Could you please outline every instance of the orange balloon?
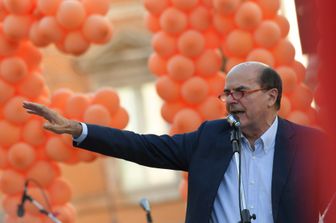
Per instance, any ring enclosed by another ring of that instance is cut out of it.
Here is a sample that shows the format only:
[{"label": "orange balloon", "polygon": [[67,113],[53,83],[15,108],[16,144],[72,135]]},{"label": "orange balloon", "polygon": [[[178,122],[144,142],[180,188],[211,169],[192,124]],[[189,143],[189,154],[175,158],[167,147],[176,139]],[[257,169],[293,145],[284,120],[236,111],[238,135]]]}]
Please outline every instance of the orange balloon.
[{"label": "orange balloon", "polygon": [[35,179],[38,182],[44,187],[49,186],[52,182],[57,176],[58,174],[58,169],[57,171],[58,166],[55,166],[57,165],[44,160],[37,160],[33,165],[28,171],[27,174],[27,178]]},{"label": "orange balloon", "polygon": [[173,125],[176,129],[176,131],[180,133],[189,132],[196,130],[202,122],[202,120],[199,114],[195,111],[191,109],[186,108],[178,112],[175,116],[173,121]]},{"label": "orange balloon", "polygon": [[303,83],[300,83],[295,89],[292,94],[291,97],[292,104],[293,108],[299,110],[304,111],[308,110],[311,106],[311,105],[313,98],[313,94],[311,90]]},{"label": "orange balloon", "polygon": [[196,73],[197,74],[203,77],[209,77],[215,75],[219,70],[221,66],[222,60],[221,56],[218,52],[217,50],[206,50],[196,61],[195,63]]},{"label": "orange balloon", "polygon": [[176,102],[164,102],[164,103],[161,108],[161,114],[164,120],[171,124],[172,123],[175,116],[177,112],[178,112],[184,108],[185,106],[182,102],[178,101]]},{"label": "orange balloon", "polygon": [[10,169],[3,171],[0,177],[0,188],[3,193],[11,195],[14,195],[23,191],[25,182],[25,180],[23,176],[15,171]]},{"label": "orange balloon", "polygon": [[39,146],[45,143],[46,141],[46,133],[44,129],[43,128],[43,124],[41,120],[32,119],[27,122],[23,128],[23,132],[22,136],[24,141],[32,145],[33,146]]},{"label": "orange balloon", "polygon": [[120,106],[120,100],[117,94],[113,89],[109,88],[100,88],[93,96],[91,104],[98,104],[103,106],[108,110],[110,114],[115,114],[118,110]]},{"label": "orange balloon", "polygon": [[1,131],[0,138],[0,145],[4,147],[8,147],[17,142],[20,138],[21,129],[17,126],[12,124],[9,122],[5,120],[0,120],[0,129],[7,130],[5,131]]},{"label": "orange balloon", "polygon": [[26,14],[30,12],[33,7],[32,1],[30,0],[3,0],[3,5],[6,10],[12,14]]},{"label": "orange balloon", "polygon": [[177,45],[178,45],[178,48],[182,55],[189,57],[196,57],[200,55],[204,49],[205,45],[205,40],[203,36],[200,32],[192,30],[190,30],[185,32],[179,37]]},{"label": "orange balloon", "polygon": [[43,14],[51,16],[55,15],[60,4],[62,0],[37,0],[37,7]]},{"label": "orange balloon", "polygon": [[47,17],[43,17],[38,23],[38,26],[39,32],[42,38],[49,42],[57,42],[61,41],[64,37],[65,36],[65,32],[64,30],[59,24],[54,16],[45,16]]},{"label": "orange balloon", "polygon": [[226,62],[225,67],[225,71],[228,72],[235,66],[240,63],[244,62],[245,60],[241,58],[233,57],[229,57],[227,61]]},{"label": "orange balloon", "polygon": [[52,183],[48,190],[50,190],[49,191],[51,202],[54,205],[63,205],[70,201],[72,194],[72,190],[70,185],[69,182],[62,178],[56,178]]},{"label": "orange balloon", "polygon": [[[42,193],[40,188],[34,187],[29,187],[28,192],[28,194],[32,197],[39,203],[44,207],[48,207],[49,204],[46,202],[50,200],[49,198],[50,196],[47,190],[42,191],[45,193]],[[37,216],[41,214],[37,208],[30,202],[26,202],[25,205],[26,214],[29,215]]]},{"label": "orange balloon", "polygon": [[281,31],[278,25],[274,22],[270,20],[266,20],[262,22],[261,23],[255,31],[254,34],[254,38],[257,44],[262,47],[269,48],[274,47],[279,41],[281,37]]},{"label": "orange balloon", "polygon": [[272,18],[276,15],[278,10],[279,10],[280,6],[280,0],[256,0],[256,2],[260,7],[262,11],[264,19],[265,18]]},{"label": "orange balloon", "polygon": [[82,29],[84,37],[91,42],[96,43],[100,43],[100,44],[108,42],[111,39],[112,35],[112,27],[110,22],[103,17],[99,15],[90,15],[85,21]]},{"label": "orange balloon", "polygon": [[86,14],[84,7],[82,3],[78,1],[62,1],[59,6],[56,14],[56,18],[60,25],[69,30],[73,30],[79,28],[82,24],[84,21]]},{"label": "orange balloon", "polygon": [[235,21],[239,28],[247,30],[252,30],[256,28],[260,23],[262,19],[262,12],[259,6],[254,2],[250,1],[246,1],[241,4],[236,12],[234,17]]},{"label": "orange balloon", "polygon": [[220,38],[218,34],[215,30],[211,29],[203,33],[205,41],[205,48],[208,49],[218,49],[220,45]]},{"label": "orange balloon", "polygon": [[273,21],[276,22],[280,29],[281,33],[281,37],[284,38],[288,35],[290,29],[290,25],[287,19],[282,15],[279,14],[274,17]]},{"label": "orange balloon", "polygon": [[65,110],[65,114],[71,118],[79,120],[81,120],[85,111],[88,107],[90,103],[89,99],[83,94],[75,94],[69,98],[66,104]]},{"label": "orange balloon", "polygon": [[46,147],[46,153],[49,158],[55,161],[60,162],[66,162],[70,160],[74,154],[73,149],[66,145],[64,141],[59,137],[52,137],[48,139],[48,140],[45,147]]},{"label": "orange balloon", "polygon": [[187,183],[188,181],[184,179],[180,182],[179,189],[180,194],[184,201],[187,201],[188,187],[188,183]]},{"label": "orange balloon", "polygon": [[30,71],[35,70],[40,67],[40,66],[42,59],[42,54],[38,48],[29,41],[26,42],[22,43],[21,43],[19,48],[18,51],[19,56],[26,62],[27,66]]},{"label": "orange balloon", "polygon": [[176,45],[176,39],[168,34],[162,31],[160,32],[155,34],[152,39],[152,45],[155,51],[159,55],[164,58],[167,58],[171,56],[175,53],[176,53],[177,46]]},{"label": "orange balloon", "polygon": [[20,205],[21,199],[19,196],[12,196],[6,195],[3,197],[2,204],[3,209],[6,213],[7,214],[11,216],[17,216],[17,211],[19,203]]},{"label": "orange balloon", "polygon": [[110,0],[82,0],[82,4],[83,4],[88,15],[89,14],[97,14],[104,15],[108,12],[110,4]]},{"label": "orange balloon", "polygon": [[36,156],[34,149],[32,146],[26,143],[25,143],[20,142],[13,145],[9,148],[8,155],[8,160],[11,165],[15,168],[19,169],[20,170],[28,168],[35,160]]},{"label": "orange balloon", "polygon": [[9,39],[3,35],[2,29],[0,26],[0,34],[1,32],[0,39],[0,56],[8,56],[12,54],[18,47],[19,46],[18,42],[14,41],[13,41]]},{"label": "orange balloon", "polygon": [[1,3],[0,1],[0,22],[2,22],[4,18],[8,15],[8,12],[5,8],[2,1]]},{"label": "orange balloon", "polygon": [[30,17],[31,16],[10,14],[4,19],[3,24],[3,31],[6,36],[7,37],[11,39],[16,41],[21,39],[28,38],[29,34],[30,27],[32,22]]},{"label": "orange balloon", "polygon": [[281,104],[279,112],[278,112],[281,117],[286,118],[287,118],[287,117],[291,111],[292,109],[291,110],[292,105],[291,107],[291,102],[289,98],[287,96],[283,95],[282,94],[281,103]]},{"label": "orange balloon", "polygon": [[234,13],[238,8],[240,3],[240,0],[214,0],[213,3],[215,11],[223,15],[230,15]]},{"label": "orange balloon", "polygon": [[194,74],[195,68],[194,64],[192,60],[184,56],[180,55],[177,55],[173,57],[168,61],[167,68],[169,77],[176,81],[181,81],[185,80],[189,78]]},{"label": "orange balloon", "polygon": [[0,69],[0,76],[6,81],[12,84],[18,83],[20,81],[28,74],[28,69],[26,63],[21,58],[17,57],[7,57],[1,62]]},{"label": "orange balloon", "polygon": [[3,114],[4,112],[4,116],[7,120],[16,124],[22,124],[28,121],[28,120],[30,116],[25,110],[22,106],[23,103],[26,99],[20,96],[16,96],[16,97],[11,98],[6,104],[4,107]]},{"label": "orange balloon", "polygon": [[0,79],[0,105],[3,105],[6,101],[12,97],[13,97],[15,90],[13,87]]},{"label": "orange balloon", "polygon": [[216,97],[212,96],[210,96],[202,103],[197,107],[197,110],[201,115],[204,120],[212,120],[217,119],[225,115],[226,111],[225,108],[225,104]]},{"label": "orange balloon", "polygon": [[252,35],[248,32],[242,30],[236,29],[228,34],[226,41],[226,46],[229,52],[231,52],[233,56],[241,57],[245,57],[252,50],[253,46],[253,40]]},{"label": "orange balloon", "polygon": [[212,10],[214,7],[213,0],[200,0],[200,3],[205,6]]},{"label": "orange balloon", "polygon": [[208,84],[209,88],[209,93],[214,96],[216,97],[222,92],[223,92],[225,84],[225,74],[220,72],[219,71],[216,75],[207,79]]},{"label": "orange balloon", "polygon": [[156,52],[152,53],[148,60],[148,67],[151,73],[157,76],[161,76],[167,74],[167,61],[161,57],[156,53],[154,53]]},{"label": "orange balloon", "polygon": [[77,56],[86,52],[90,45],[90,43],[84,38],[83,34],[79,31],[73,31],[75,32],[71,32],[66,35],[64,41],[64,49],[66,53],[70,53]]},{"label": "orange balloon", "polygon": [[109,113],[108,109],[101,105],[97,104],[93,105],[90,105],[86,110],[84,114],[84,119],[83,117],[84,122],[94,124],[102,125],[106,126],[110,123],[111,119],[110,113]]},{"label": "orange balloon", "polygon": [[22,96],[31,100],[33,100],[40,96],[42,93],[46,84],[41,74],[37,73],[32,73],[34,74],[29,75],[27,79],[19,85],[18,90],[18,91]]},{"label": "orange balloon", "polygon": [[164,77],[159,78],[156,83],[156,90],[158,94],[162,99],[166,101],[171,102],[178,100],[180,96],[180,85],[167,76],[162,76]]},{"label": "orange balloon", "polygon": [[8,154],[7,150],[6,150],[0,146],[0,169],[2,170],[6,168],[8,168],[8,165],[9,167],[7,152]]},{"label": "orange balloon", "polygon": [[255,48],[257,49],[253,49],[247,56],[246,60],[249,61],[258,61],[268,65],[272,67],[274,66],[274,59],[272,53],[266,49],[260,48]]},{"label": "orange balloon", "polygon": [[144,0],[144,5],[147,10],[152,14],[158,16],[166,9],[167,9],[168,5],[169,5],[168,0],[159,0],[161,1],[153,0]]},{"label": "orange balloon", "polygon": [[161,28],[160,26],[160,22],[159,17],[156,16],[152,14],[146,14],[144,18],[146,28],[150,30],[153,33],[159,32]]},{"label": "orange balloon", "polygon": [[98,158],[98,154],[96,153],[84,150],[78,150],[77,156],[79,161],[86,162],[91,162]]},{"label": "orange balloon", "polygon": [[163,31],[164,31],[171,34],[176,34],[180,33],[187,28],[187,23],[188,23],[186,14],[175,8],[171,7],[166,9],[165,9],[161,16],[160,17],[160,25]]},{"label": "orange balloon", "polygon": [[73,96],[73,92],[71,90],[64,88],[59,88],[52,94],[51,99],[51,105],[49,105],[53,108],[56,108],[60,110],[65,110],[66,105],[69,98]]},{"label": "orange balloon", "polygon": [[297,77],[295,72],[291,67],[285,66],[281,66],[276,68],[277,73],[279,74],[282,80],[283,86],[283,93],[288,95],[289,94],[297,87]]},{"label": "orange balloon", "polygon": [[[18,218],[15,216],[16,217],[8,215],[4,215],[4,223],[18,223]],[[17,206],[16,207],[17,209]]]},{"label": "orange balloon", "polygon": [[222,14],[216,13],[213,16],[213,24],[217,32],[218,32],[223,36],[227,35],[227,34],[233,30],[236,26],[233,19],[229,17],[221,15]]},{"label": "orange balloon", "polygon": [[298,81],[299,82],[301,82],[305,80],[306,70],[305,66],[300,62],[295,60],[292,65],[291,67],[293,68],[297,75]]},{"label": "orange balloon", "polygon": [[206,81],[203,79],[199,77],[192,77],[183,84],[181,88],[182,98],[187,102],[191,104],[197,104],[203,102],[206,98],[209,92],[209,87]]},{"label": "orange balloon", "polygon": [[[203,6],[198,6],[198,7],[192,10],[189,15],[189,20],[191,27],[197,30],[202,32],[208,29],[212,23],[212,15],[210,11],[210,10]],[[180,3],[185,2],[179,0]]]},{"label": "orange balloon", "polygon": [[40,216],[38,216],[30,214],[25,214],[22,219],[23,222],[28,223],[43,223],[43,218]]},{"label": "orange balloon", "polygon": [[178,0],[172,0],[172,2],[173,6],[181,10],[185,11],[189,11],[194,8],[194,7],[198,5],[198,0],[186,0],[182,1]]},{"label": "orange balloon", "polygon": [[39,28],[39,24],[40,23],[36,22],[32,24],[29,34],[29,38],[30,40],[35,46],[40,47],[45,47],[51,43],[51,42],[44,38],[41,33]]},{"label": "orange balloon", "polygon": [[55,211],[56,212],[59,219],[62,223],[75,223],[76,217],[75,219],[76,214],[75,209],[73,207],[69,207],[69,203],[66,204],[66,205],[56,208]]},{"label": "orange balloon", "polygon": [[287,119],[298,124],[305,125],[310,125],[311,122],[310,121],[308,115],[301,111],[293,111],[288,115]]},{"label": "orange balloon", "polygon": [[277,65],[290,65],[293,63],[295,55],[295,49],[291,42],[288,41],[290,40],[285,39],[281,39],[275,47],[273,51],[273,55],[275,59]]},{"label": "orange balloon", "polygon": [[120,107],[116,113],[112,115],[111,120],[110,126],[115,127],[113,128],[124,129],[127,125],[129,120],[129,116],[127,112],[124,108]]}]

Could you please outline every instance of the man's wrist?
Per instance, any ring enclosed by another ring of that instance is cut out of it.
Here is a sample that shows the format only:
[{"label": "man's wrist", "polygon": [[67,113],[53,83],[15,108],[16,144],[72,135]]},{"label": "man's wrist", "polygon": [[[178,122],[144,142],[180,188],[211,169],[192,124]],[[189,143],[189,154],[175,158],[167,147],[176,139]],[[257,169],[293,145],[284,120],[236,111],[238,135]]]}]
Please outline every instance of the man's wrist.
[{"label": "man's wrist", "polygon": [[80,122],[75,121],[71,120],[70,125],[71,132],[70,133],[73,137],[74,138],[78,138],[82,133],[82,124],[81,126]]}]

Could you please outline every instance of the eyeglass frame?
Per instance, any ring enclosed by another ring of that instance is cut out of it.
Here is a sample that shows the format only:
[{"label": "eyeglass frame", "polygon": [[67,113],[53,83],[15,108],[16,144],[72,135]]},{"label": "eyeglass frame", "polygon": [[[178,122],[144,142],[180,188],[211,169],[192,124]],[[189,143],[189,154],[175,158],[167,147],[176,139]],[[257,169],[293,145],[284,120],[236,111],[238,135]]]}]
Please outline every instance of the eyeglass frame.
[{"label": "eyeglass frame", "polygon": [[[243,98],[246,94],[250,94],[254,93],[258,91],[266,90],[270,90],[266,88],[256,88],[258,89],[244,90],[238,90],[240,89],[233,90],[229,90],[231,91],[225,90],[219,96],[218,94],[218,99],[224,102],[226,102],[227,97],[231,96],[234,100],[239,100]],[[236,91],[236,93],[238,92],[242,94],[239,98],[237,98],[233,95]]]}]

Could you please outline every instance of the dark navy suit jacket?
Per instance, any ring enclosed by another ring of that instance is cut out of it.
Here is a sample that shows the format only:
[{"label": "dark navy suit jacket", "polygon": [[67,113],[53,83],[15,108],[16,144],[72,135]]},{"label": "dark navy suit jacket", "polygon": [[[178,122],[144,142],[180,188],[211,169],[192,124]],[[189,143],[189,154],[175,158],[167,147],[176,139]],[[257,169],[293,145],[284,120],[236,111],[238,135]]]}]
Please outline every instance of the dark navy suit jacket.
[{"label": "dark navy suit jacket", "polygon": [[[135,162],[145,166],[187,171],[189,172],[188,187],[188,198],[186,218],[187,223],[208,223],[210,218],[218,188],[233,155],[230,139],[230,127],[226,120],[218,120],[205,122],[194,132],[172,136],[142,135],[127,131],[93,125],[88,125],[88,136],[83,142],[76,146],[107,155]],[[300,126],[283,119],[279,118],[278,128],[276,136],[272,181],[272,210],[275,223],[318,223],[318,209],[324,205],[320,199],[319,175],[320,167],[318,148],[313,139],[318,139],[322,133],[311,128]]]}]

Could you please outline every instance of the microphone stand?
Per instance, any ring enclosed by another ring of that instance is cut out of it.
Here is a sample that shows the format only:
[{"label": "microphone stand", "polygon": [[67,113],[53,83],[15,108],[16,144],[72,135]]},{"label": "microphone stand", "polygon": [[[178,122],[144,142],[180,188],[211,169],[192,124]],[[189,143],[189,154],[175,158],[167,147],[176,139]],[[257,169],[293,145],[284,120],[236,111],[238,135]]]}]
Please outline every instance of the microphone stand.
[{"label": "microphone stand", "polygon": [[31,195],[26,194],[24,199],[26,199],[34,205],[40,212],[41,213],[45,215],[55,223],[62,223],[61,221],[57,219],[55,215],[45,209],[44,208],[41,204],[30,196]]},{"label": "microphone stand", "polygon": [[250,215],[250,211],[246,208],[245,194],[243,189],[243,185],[241,173],[241,131],[239,126],[234,126],[233,124],[233,128],[231,132],[231,141],[233,149],[234,155],[238,176],[238,183],[239,203],[240,215],[241,221],[240,219],[239,223],[251,223],[252,218],[253,220],[257,219],[255,214]]}]

